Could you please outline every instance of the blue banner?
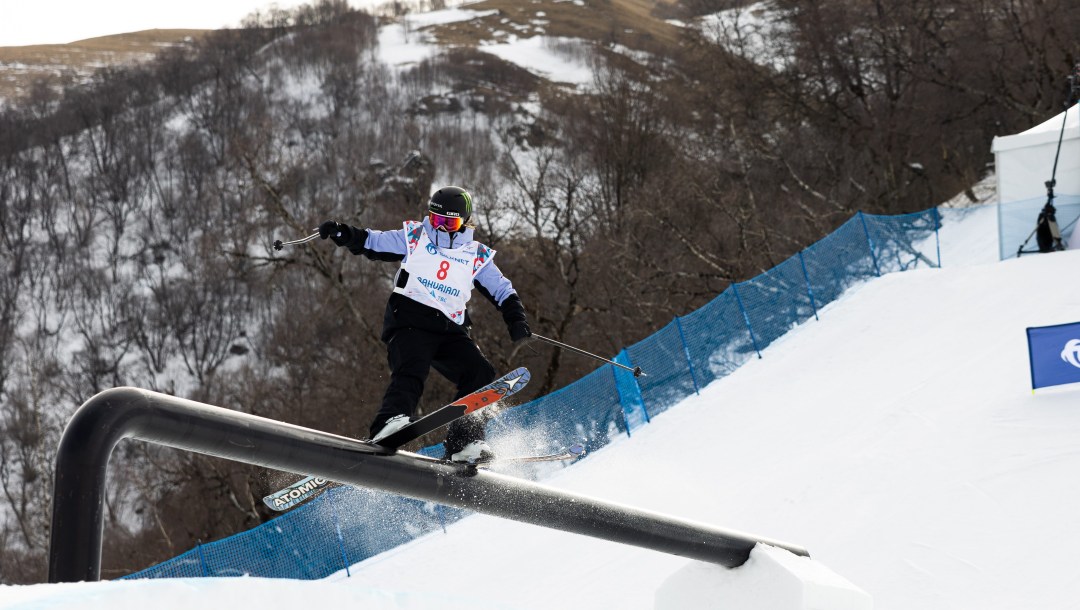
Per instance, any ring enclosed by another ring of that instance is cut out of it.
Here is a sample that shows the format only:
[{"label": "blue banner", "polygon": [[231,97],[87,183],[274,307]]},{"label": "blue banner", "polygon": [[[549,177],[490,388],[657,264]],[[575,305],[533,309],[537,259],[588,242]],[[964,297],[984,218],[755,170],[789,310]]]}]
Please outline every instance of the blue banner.
[{"label": "blue banner", "polygon": [[1027,328],[1030,363],[1033,389],[1064,384],[1080,383],[1080,322],[1044,327]]}]

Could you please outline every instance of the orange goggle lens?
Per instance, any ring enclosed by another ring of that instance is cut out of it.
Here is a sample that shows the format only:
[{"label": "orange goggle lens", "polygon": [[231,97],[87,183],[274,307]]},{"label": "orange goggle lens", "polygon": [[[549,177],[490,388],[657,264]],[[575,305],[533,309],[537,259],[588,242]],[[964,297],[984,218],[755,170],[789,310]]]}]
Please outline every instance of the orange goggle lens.
[{"label": "orange goggle lens", "polygon": [[431,212],[429,216],[431,226],[437,230],[444,230],[448,232],[457,232],[463,227],[464,221],[462,218],[445,216]]}]

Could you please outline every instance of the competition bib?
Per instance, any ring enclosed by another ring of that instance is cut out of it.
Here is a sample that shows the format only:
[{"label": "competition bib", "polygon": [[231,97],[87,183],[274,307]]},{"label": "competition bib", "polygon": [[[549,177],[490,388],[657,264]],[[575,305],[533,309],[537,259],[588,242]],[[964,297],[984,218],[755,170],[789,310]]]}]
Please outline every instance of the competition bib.
[{"label": "competition bib", "polygon": [[474,276],[494,257],[495,251],[474,240],[457,249],[439,248],[431,241],[422,223],[407,220],[404,224],[407,243],[407,254],[400,267],[408,273],[408,279],[404,287],[397,287],[394,291],[440,311],[457,324],[463,324],[466,305],[471,296]]}]

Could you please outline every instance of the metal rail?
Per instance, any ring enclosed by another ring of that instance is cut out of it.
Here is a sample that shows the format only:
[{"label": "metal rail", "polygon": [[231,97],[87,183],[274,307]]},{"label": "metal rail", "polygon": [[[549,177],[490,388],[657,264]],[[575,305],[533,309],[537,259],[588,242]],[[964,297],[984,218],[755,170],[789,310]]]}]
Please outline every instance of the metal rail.
[{"label": "metal rail", "polygon": [[395,452],[368,443],[231,410],[135,388],[115,388],[96,395],[78,409],[65,430],[58,448],[49,557],[49,582],[97,581],[100,577],[105,485],[109,457],[120,440],[130,438],[291,472],[311,474],[347,484],[374,488],[409,497],[733,567],[743,564],[756,544],[762,542],[805,556],[809,553],[800,547],[567,492],[532,482],[482,470],[478,471],[405,452]]}]

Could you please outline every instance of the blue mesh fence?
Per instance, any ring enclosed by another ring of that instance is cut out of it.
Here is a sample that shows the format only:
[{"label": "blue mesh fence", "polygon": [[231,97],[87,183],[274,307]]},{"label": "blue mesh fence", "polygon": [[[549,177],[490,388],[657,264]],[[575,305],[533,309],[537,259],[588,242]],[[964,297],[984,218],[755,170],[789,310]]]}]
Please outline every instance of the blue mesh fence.
[{"label": "blue mesh fence", "polygon": [[728,289],[703,307],[679,319],[697,382],[702,387],[717,379],[728,375],[756,354],[749,327],[736,298],[734,290]]},{"label": "blue mesh fence", "polygon": [[[793,328],[819,315],[820,309],[858,283],[885,273],[940,266],[937,232],[939,219],[936,208],[919,213],[896,216],[856,215],[830,235],[768,271],[730,287],[702,308],[675,319],[652,335],[620,352],[613,360],[629,367],[641,367],[648,375],[641,377],[607,364],[566,387],[522,405],[503,409],[488,423],[488,438],[497,452],[508,455],[559,450],[570,442],[584,441],[591,452],[647,423],[654,417],[715,380],[728,375]],[[400,497],[377,490],[336,487],[290,512],[246,532],[197,547],[177,557],[124,578],[250,576],[318,579],[348,569],[351,565],[429,533],[436,532],[467,515],[468,511]],[[558,464],[540,464],[520,470],[517,475],[536,477]],[[442,456],[441,444],[421,450],[425,455]]]},{"label": "blue mesh fence", "polygon": [[582,441],[591,449],[602,447],[627,429],[626,419],[616,386],[616,379],[609,366],[596,370],[566,387],[517,407],[505,409],[488,423],[488,439],[497,453],[511,454],[526,453],[542,453],[562,449],[568,442]]},{"label": "blue mesh fence", "polygon": [[733,289],[749,321],[755,347],[759,352],[800,323],[813,316],[814,312],[801,262],[798,258],[791,258],[774,268],[761,274],[750,280],[736,285]]},{"label": "blue mesh fence", "polygon": [[879,275],[875,264],[876,258],[871,256],[871,252],[862,221],[862,216],[856,216],[802,253],[805,264],[809,290],[818,308],[837,299],[845,290],[858,283]]},{"label": "blue mesh fence", "polygon": [[940,266],[940,252],[935,238],[933,245],[925,242],[929,236],[935,236],[940,224],[940,218],[936,208],[925,213],[890,216],[862,215],[865,221],[868,237],[874,245],[877,263],[882,273],[904,271],[922,264],[926,266]]},{"label": "blue mesh fence", "polygon": [[640,367],[647,375],[637,379],[644,405],[649,419],[662,412],[696,391],[695,381],[691,373],[686,354],[686,349],[677,323],[673,321],[649,337],[625,350],[634,366]]}]

